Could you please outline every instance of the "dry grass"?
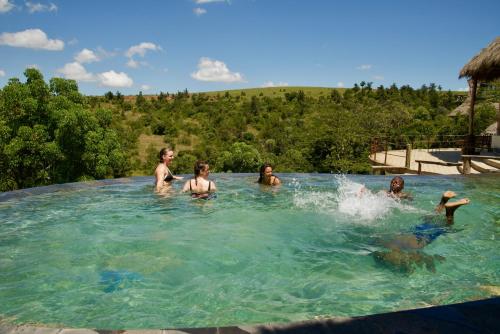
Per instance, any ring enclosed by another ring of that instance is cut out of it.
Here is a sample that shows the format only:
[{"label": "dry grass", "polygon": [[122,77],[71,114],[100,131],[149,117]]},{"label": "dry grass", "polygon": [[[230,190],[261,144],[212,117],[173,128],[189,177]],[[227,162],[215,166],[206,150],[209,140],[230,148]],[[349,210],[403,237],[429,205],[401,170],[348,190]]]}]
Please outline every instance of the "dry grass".
[{"label": "dry grass", "polygon": [[167,146],[164,140],[164,136],[160,135],[151,135],[141,134],[138,139],[138,155],[139,159],[142,163],[146,162],[147,158],[147,154],[146,150],[151,144],[157,149],[158,153],[163,147]]}]

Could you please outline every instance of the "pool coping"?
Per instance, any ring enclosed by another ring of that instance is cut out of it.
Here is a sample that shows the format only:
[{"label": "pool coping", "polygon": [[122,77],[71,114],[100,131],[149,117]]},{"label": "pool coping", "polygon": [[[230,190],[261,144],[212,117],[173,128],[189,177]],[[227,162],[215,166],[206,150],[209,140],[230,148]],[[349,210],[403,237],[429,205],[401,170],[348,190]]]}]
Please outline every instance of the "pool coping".
[{"label": "pool coping", "polygon": [[457,334],[500,333],[500,297],[494,297],[486,299],[453,304],[355,317],[338,317],[282,324],[274,323],[258,325],[194,328],[112,330],[100,329],[74,328],[57,328],[29,325],[16,325],[0,320],[0,333],[5,334],[184,334],[273,334],[310,333],[368,333],[372,334],[383,333],[409,333],[413,334],[426,333],[450,333]]}]

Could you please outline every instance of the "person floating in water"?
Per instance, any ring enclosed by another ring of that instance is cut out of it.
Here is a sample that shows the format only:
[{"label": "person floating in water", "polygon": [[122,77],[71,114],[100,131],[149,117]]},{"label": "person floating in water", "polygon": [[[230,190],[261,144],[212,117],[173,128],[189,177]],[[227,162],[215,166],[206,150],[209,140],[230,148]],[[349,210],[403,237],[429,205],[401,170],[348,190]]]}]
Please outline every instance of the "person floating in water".
[{"label": "person floating in water", "polygon": [[266,163],[261,166],[259,173],[259,178],[257,182],[260,184],[265,185],[276,186],[281,184],[280,180],[277,176],[273,175],[273,168],[271,164],[267,163]]},{"label": "person floating in water", "polygon": [[[416,266],[420,266],[425,265],[427,269],[435,272],[434,259],[443,259],[438,256],[430,256],[418,251],[437,239],[441,235],[446,234],[454,223],[454,213],[459,207],[471,203],[467,197],[453,202],[448,201],[457,195],[452,191],[447,191],[442,194],[440,203],[436,206],[434,215],[430,215],[423,217],[424,222],[414,227],[411,233],[400,235],[393,239],[387,242],[382,242],[383,246],[389,249],[388,251],[377,251],[372,253],[375,260],[379,263],[385,264],[406,272],[412,272]],[[439,214],[445,211],[445,219],[443,220]]]},{"label": "person floating in water", "polygon": [[173,180],[180,180],[184,177],[174,176],[168,167],[171,163],[174,158],[174,151],[169,148],[162,148],[159,153],[159,163],[156,168],[154,173],[155,177],[155,192],[161,192],[167,188]]},{"label": "person floating in water", "polygon": [[217,189],[215,183],[212,181],[208,180],[209,172],[209,164],[204,161],[199,160],[195,163],[194,168],[194,178],[187,181],[184,186],[182,192],[191,192],[191,197],[195,199],[211,199],[216,197],[215,193]]}]

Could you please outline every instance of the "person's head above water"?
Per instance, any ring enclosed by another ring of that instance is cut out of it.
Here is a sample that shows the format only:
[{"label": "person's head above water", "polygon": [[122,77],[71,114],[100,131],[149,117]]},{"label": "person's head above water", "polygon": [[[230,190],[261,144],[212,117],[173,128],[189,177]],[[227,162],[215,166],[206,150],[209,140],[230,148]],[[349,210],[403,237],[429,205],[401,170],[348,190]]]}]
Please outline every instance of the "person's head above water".
[{"label": "person's head above water", "polygon": [[271,185],[277,185],[281,184],[281,182],[278,177],[274,176],[273,173],[273,166],[269,163],[265,163],[260,167],[259,174],[259,178],[257,182],[260,184]]},{"label": "person's head above water", "polygon": [[167,163],[167,165],[172,161],[174,157],[174,153],[172,149],[168,147],[164,148],[162,148],[159,153],[159,159],[160,163]]},{"label": "person's head above water", "polygon": [[203,174],[209,170],[209,164],[204,161],[200,160],[197,160],[194,166],[194,173],[195,177],[204,176]]},{"label": "person's head above water", "polygon": [[391,181],[390,183],[390,187],[389,192],[392,193],[396,194],[401,192],[404,188],[404,179],[400,176],[395,176]]},{"label": "person's head above water", "polygon": [[265,163],[260,167],[258,183],[264,183],[264,181],[269,179],[272,175],[273,169],[272,165],[269,163]]}]

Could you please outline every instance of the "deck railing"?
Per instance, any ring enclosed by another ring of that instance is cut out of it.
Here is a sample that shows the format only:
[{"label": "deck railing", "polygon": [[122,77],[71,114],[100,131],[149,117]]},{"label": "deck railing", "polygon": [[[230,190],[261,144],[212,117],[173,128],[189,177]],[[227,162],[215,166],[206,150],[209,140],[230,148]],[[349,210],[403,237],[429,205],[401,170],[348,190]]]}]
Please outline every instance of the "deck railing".
[{"label": "deck railing", "polygon": [[406,149],[410,144],[413,149],[428,149],[426,150],[445,148],[462,148],[470,146],[477,150],[485,149],[491,152],[491,135],[474,136],[472,143],[468,135],[440,135],[438,136],[415,136],[393,137],[376,137],[372,138],[371,143],[370,153],[373,154],[384,151]]}]

